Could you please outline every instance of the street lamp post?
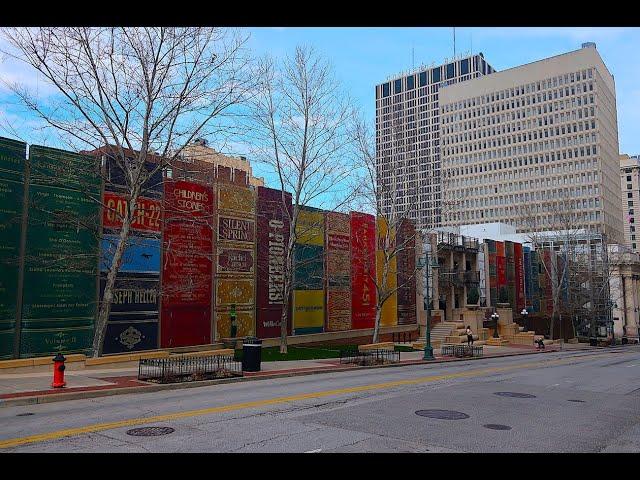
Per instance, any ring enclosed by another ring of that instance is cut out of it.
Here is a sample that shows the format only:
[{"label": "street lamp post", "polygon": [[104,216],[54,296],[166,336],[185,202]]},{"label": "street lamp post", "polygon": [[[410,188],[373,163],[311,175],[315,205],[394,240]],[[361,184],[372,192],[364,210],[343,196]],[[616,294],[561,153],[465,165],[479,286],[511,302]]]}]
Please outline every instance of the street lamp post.
[{"label": "street lamp post", "polygon": [[423,360],[435,360],[433,353],[433,348],[431,345],[430,332],[431,314],[431,310],[429,294],[429,268],[437,265],[430,265],[430,256],[428,252],[425,253],[426,257],[426,270],[425,281],[426,287],[425,291],[426,295],[426,319],[425,338],[425,342]]},{"label": "street lamp post", "polygon": [[494,322],[495,329],[494,330],[493,338],[499,338],[498,329],[498,324],[499,316],[497,312],[494,312],[491,316],[491,318]]}]

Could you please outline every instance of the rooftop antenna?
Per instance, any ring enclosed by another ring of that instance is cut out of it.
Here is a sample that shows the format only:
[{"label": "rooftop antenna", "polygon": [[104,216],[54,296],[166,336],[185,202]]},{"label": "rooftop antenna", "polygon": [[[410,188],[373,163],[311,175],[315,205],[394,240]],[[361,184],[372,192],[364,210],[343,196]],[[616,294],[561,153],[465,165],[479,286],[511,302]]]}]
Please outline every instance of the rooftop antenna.
[{"label": "rooftop antenna", "polygon": [[412,45],[412,70],[416,69],[415,68],[415,64],[414,49],[413,42]]}]

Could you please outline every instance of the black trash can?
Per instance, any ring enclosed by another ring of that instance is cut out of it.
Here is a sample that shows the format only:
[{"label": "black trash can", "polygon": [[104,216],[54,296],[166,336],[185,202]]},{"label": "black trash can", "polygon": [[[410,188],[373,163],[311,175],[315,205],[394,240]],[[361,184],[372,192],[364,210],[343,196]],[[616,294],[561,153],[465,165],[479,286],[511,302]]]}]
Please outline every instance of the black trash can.
[{"label": "black trash can", "polygon": [[243,340],[243,348],[242,369],[243,371],[254,372],[260,371],[261,367],[261,356],[262,340],[255,337],[248,337]]},{"label": "black trash can", "polygon": [[597,337],[590,337],[590,346],[596,346],[598,345],[598,341]]}]

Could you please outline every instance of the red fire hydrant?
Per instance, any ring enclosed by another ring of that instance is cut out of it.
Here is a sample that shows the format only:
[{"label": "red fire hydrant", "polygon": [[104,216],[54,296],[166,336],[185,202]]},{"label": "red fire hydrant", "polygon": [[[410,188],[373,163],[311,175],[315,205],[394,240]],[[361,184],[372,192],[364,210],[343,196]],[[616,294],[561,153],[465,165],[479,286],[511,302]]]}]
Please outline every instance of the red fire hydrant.
[{"label": "red fire hydrant", "polygon": [[65,367],[64,363],[66,359],[60,352],[53,358],[54,366],[54,376],[52,386],[54,388],[61,388],[65,386],[64,375]]}]

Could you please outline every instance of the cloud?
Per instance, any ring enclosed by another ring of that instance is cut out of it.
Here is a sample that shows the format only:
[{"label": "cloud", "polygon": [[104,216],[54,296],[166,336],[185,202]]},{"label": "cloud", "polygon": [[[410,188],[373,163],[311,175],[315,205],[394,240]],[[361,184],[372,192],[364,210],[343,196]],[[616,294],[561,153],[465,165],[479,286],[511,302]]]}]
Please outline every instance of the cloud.
[{"label": "cloud", "polygon": [[27,88],[34,93],[40,98],[58,94],[57,88],[48,82],[42,74],[26,63],[11,56],[12,55],[18,56],[16,50],[4,38],[0,37],[0,94],[10,92],[9,85],[17,84]]}]

